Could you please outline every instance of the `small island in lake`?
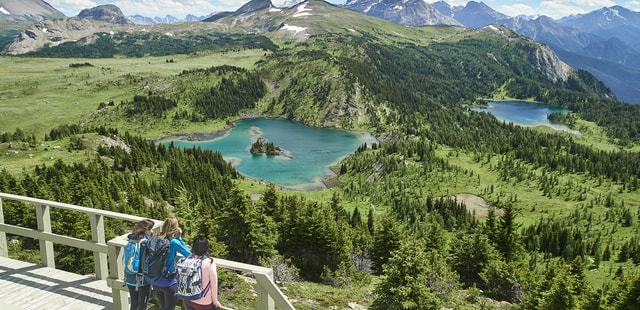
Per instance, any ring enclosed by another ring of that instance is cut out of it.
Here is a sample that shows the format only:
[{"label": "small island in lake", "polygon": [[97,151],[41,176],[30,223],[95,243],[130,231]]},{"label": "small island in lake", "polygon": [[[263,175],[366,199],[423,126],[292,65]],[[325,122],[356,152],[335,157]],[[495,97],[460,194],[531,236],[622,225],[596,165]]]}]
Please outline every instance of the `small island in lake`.
[{"label": "small island in lake", "polygon": [[251,146],[250,150],[251,154],[256,155],[266,154],[268,156],[276,156],[281,155],[283,151],[280,147],[276,146],[271,142],[267,142],[264,138],[258,138]]}]

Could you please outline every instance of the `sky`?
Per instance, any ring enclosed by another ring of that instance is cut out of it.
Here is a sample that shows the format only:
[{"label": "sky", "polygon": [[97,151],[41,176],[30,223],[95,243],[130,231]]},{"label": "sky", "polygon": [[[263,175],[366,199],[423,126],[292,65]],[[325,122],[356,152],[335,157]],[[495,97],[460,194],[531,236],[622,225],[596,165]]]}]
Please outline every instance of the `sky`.
[{"label": "sky", "polygon": [[[104,4],[114,4],[120,8],[125,15],[140,15],[148,17],[162,17],[169,15],[179,18],[183,18],[187,15],[205,16],[215,12],[228,11],[233,11],[245,4],[250,0],[44,0],[69,17],[76,16],[81,10]],[[584,14],[605,7],[619,5],[636,12],[640,11],[640,0],[562,0],[544,1],[522,0],[483,0],[483,2],[499,12],[510,16],[525,15],[545,15],[556,19],[573,14]],[[465,5],[468,0],[444,0],[451,5]],[[337,4],[344,4],[346,0],[329,0],[329,2]],[[286,0],[271,0],[277,6]],[[426,0],[430,3],[438,0]]]}]

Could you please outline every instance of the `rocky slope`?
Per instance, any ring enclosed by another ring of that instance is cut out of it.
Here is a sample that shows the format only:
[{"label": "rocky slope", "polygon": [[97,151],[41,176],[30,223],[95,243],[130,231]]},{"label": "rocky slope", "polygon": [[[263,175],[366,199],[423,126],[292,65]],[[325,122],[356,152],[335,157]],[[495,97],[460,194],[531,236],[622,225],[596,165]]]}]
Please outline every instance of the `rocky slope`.
[{"label": "rocky slope", "polygon": [[41,0],[0,0],[0,20],[6,20],[16,22],[35,22],[47,19],[64,18],[64,14],[50,5],[46,2]]},{"label": "rocky slope", "polygon": [[1,53],[5,55],[18,55],[39,49],[45,46],[55,46],[65,42],[76,41],[86,38],[87,43],[91,42],[91,38],[95,38],[96,33],[106,33],[108,34],[127,30],[129,29],[126,25],[96,21],[87,19],[80,19],[74,18],[68,19],[45,20],[37,23],[33,25],[28,29],[19,34],[17,38]]}]

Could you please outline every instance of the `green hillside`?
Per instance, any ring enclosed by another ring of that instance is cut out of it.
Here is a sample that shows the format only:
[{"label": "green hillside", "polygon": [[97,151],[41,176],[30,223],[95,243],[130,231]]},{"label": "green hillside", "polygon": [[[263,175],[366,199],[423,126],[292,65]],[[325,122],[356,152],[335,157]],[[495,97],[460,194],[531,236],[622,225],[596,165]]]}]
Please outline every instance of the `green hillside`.
[{"label": "green hillside", "polygon": [[[346,308],[351,301],[372,309],[497,309],[633,309],[639,295],[640,230],[640,107],[617,102],[609,90],[585,71],[564,71],[540,45],[504,28],[403,27],[314,0],[288,10],[270,10],[239,17],[228,17],[212,24],[194,23],[162,26],[155,31],[103,35],[94,44],[66,43],[21,56],[0,57],[0,89],[0,191],[162,219],[172,212],[180,219],[187,241],[200,233],[211,237],[217,255],[244,262],[278,267],[284,291],[297,309]],[[198,149],[182,150],[149,142],[169,135],[211,133],[228,128],[232,121],[249,116],[279,117],[310,125],[372,131],[381,143],[365,145],[331,169],[337,174],[326,180],[328,190],[313,192],[290,191],[243,178],[217,153]],[[539,127],[526,129],[468,109],[500,97],[557,104],[571,112],[560,120],[582,134],[578,135]],[[252,301],[244,282],[224,273],[223,304],[247,310]],[[58,267],[91,272],[91,255],[62,247],[56,249]],[[88,221],[60,213],[54,230],[66,230],[86,238]],[[32,219],[12,204],[3,205],[6,223],[32,223]],[[27,260],[37,260],[37,244],[26,238],[12,255]],[[123,223],[108,222],[108,237],[124,233],[127,228]]]}]

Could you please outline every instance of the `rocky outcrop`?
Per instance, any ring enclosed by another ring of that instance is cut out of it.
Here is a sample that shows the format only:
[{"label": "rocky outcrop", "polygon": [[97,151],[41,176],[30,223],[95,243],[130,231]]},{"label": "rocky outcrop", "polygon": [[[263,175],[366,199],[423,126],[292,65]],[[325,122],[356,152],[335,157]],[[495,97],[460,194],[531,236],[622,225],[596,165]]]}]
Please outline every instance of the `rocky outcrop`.
[{"label": "rocky outcrop", "polygon": [[527,55],[529,62],[533,64],[540,71],[553,81],[557,81],[559,80],[566,81],[574,70],[574,69],[560,59],[554,51],[546,45],[537,42],[537,49]]},{"label": "rocky outcrop", "polygon": [[12,44],[11,44],[1,53],[7,55],[17,55],[26,53],[37,50],[45,46],[53,46],[70,41],[77,41],[81,39],[94,36],[97,33],[105,33],[110,34],[127,30],[127,26],[120,24],[109,23],[90,20],[73,18],[74,19],[66,19],[44,20],[32,26],[18,35]]},{"label": "rocky outcrop", "polygon": [[119,7],[111,4],[106,5],[102,5],[92,8],[83,10],[79,13],[77,17],[83,19],[88,19],[92,20],[105,22],[119,24],[128,24],[129,22],[128,18],[123,14]]}]

